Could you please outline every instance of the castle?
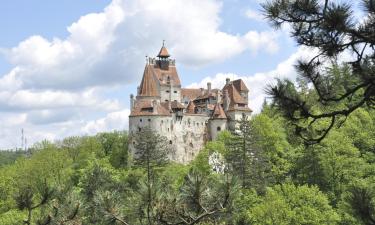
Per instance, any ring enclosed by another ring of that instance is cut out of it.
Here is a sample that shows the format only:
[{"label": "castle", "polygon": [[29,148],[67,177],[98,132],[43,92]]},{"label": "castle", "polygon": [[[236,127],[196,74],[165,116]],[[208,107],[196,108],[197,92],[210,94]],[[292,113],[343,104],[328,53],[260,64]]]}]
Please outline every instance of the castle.
[{"label": "castle", "polygon": [[[204,146],[207,141],[216,139],[219,132],[226,129],[233,130],[235,127],[236,120],[239,120],[243,114],[249,116],[252,112],[248,105],[248,89],[245,84],[241,79],[232,81],[226,78],[226,83],[222,89],[211,89],[211,83],[207,83],[207,88],[194,89],[190,88],[182,88],[179,76],[176,69],[175,60],[171,58],[164,44],[156,58],[148,58],[145,67],[142,80],[137,90],[137,96],[130,95],[131,112],[129,116],[129,131],[130,137],[143,128],[148,126],[169,140],[169,143],[174,151],[170,158],[171,160],[182,163],[186,163],[192,160]],[[133,146],[134,144],[130,139],[128,148],[132,151],[136,151]]]}]

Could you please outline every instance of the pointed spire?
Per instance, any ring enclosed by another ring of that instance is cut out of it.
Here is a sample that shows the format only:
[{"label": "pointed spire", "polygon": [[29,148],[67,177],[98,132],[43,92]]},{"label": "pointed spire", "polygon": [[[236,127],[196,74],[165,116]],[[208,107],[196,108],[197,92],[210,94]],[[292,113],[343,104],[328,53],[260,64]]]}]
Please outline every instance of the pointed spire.
[{"label": "pointed spire", "polygon": [[186,112],[186,113],[191,114],[195,114],[195,107],[196,107],[194,103],[192,102],[194,101],[190,101],[187,107]]},{"label": "pointed spire", "polygon": [[165,40],[163,40],[162,48],[160,50],[158,55],[157,56],[157,57],[162,58],[169,58],[170,56],[167,49],[166,50],[165,44]]},{"label": "pointed spire", "polygon": [[222,107],[218,102],[215,106],[215,107],[213,111],[212,118],[217,119],[227,119],[227,117]]}]

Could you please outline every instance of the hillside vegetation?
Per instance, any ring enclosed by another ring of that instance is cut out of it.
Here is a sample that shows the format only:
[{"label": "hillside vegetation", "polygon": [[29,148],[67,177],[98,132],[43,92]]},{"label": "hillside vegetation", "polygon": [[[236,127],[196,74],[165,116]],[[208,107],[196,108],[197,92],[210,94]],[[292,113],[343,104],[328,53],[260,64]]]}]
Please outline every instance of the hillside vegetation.
[{"label": "hillside vegetation", "polygon": [[375,115],[374,111],[362,108],[354,112],[340,129],[335,129],[319,144],[307,146],[294,134],[293,129],[277,112],[272,106],[265,105],[262,113],[253,117],[250,121],[243,120],[239,122],[241,132],[233,133],[223,131],[217,141],[209,142],[192,163],[185,165],[176,164],[168,161],[163,153],[169,149],[163,143],[163,138],[148,130],[138,136],[137,143],[153,143],[145,149],[141,158],[133,159],[127,150],[128,136],[126,132],[101,133],[95,136],[71,137],[55,143],[44,141],[33,146],[31,157],[20,157],[14,163],[2,166],[0,170],[0,224],[180,224],[374,224],[375,191]]}]

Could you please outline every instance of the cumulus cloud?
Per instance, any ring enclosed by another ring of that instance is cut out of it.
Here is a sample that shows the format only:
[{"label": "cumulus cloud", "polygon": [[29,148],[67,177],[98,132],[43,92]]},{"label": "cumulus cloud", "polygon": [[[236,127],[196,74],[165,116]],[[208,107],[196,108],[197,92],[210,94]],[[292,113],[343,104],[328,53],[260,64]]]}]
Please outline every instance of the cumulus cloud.
[{"label": "cumulus cloud", "polygon": [[211,82],[213,88],[221,88],[224,86],[226,78],[230,78],[231,80],[238,79],[242,79],[246,84],[249,89],[249,106],[255,113],[259,113],[261,109],[262,104],[267,96],[266,97],[265,90],[266,86],[269,85],[275,84],[275,78],[295,80],[297,76],[294,66],[297,60],[301,59],[305,59],[310,57],[314,55],[315,51],[311,49],[303,47],[300,47],[298,50],[284,61],[278,64],[276,68],[270,71],[257,73],[250,75],[241,75],[229,73],[219,73],[213,76],[204,78],[203,80],[197,83],[193,83],[188,86],[192,88],[206,87],[207,82]]},{"label": "cumulus cloud", "polygon": [[171,51],[180,63],[192,66],[197,66],[224,60],[247,50],[254,52],[260,51],[259,46],[265,46],[265,50],[272,53],[278,48],[273,32],[266,32],[250,31],[243,35],[226,33],[220,30],[220,20],[221,2],[213,0],[177,0],[172,2],[165,0],[145,1],[115,0],[102,12],[85,15],[67,28],[70,35],[65,39],[54,38],[52,41],[40,36],[33,36],[23,41],[17,46],[5,51],[8,59],[17,69],[1,79],[17,83],[11,86],[21,86],[25,88],[36,88],[73,89],[91,86],[101,86],[112,85],[118,82],[131,82],[139,78],[133,74],[140,74],[144,57],[148,53],[155,54],[163,39],[167,40]]},{"label": "cumulus cloud", "polygon": [[124,110],[108,113],[105,117],[91,121],[90,121],[82,128],[82,132],[86,134],[95,134],[99,132],[102,132],[114,130],[126,130],[128,127],[128,117],[130,113],[130,109],[124,109]]},{"label": "cumulus cloud", "polygon": [[252,19],[258,21],[263,21],[264,19],[260,12],[252,9],[248,9],[247,11],[246,9],[245,15],[247,18]]},{"label": "cumulus cloud", "polygon": [[[273,31],[265,31],[250,30],[241,34],[225,32],[221,28],[221,20],[222,2],[218,0],[178,0],[174,1],[162,0],[147,1],[113,0],[102,12],[86,14],[67,28],[68,35],[65,39],[57,37],[49,39],[39,35],[31,36],[12,48],[0,50],[13,67],[9,72],[0,77],[0,129],[1,140],[19,140],[19,131],[23,128],[29,130],[30,142],[47,138],[52,139],[69,135],[75,135],[113,129],[125,129],[127,125],[127,112],[116,98],[106,94],[111,88],[122,87],[139,81],[142,74],[145,54],[156,54],[160,47],[161,40],[165,39],[169,49],[182,65],[196,67],[223,61],[246,51],[256,54],[261,51],[272,54],[278,51],[277,36]],[[0,142],[0,148],[7,147],[10,143]],[[98,115],[109,114],[98,119]],[[17,121],[13,125],[8,121]]]}]

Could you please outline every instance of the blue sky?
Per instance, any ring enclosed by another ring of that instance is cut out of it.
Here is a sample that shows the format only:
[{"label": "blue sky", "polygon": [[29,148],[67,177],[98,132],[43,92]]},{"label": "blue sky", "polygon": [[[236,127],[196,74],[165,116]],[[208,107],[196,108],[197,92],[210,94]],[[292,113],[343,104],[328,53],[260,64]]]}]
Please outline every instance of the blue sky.
[{"label": "blue sky", "polygon": [[257,113],[265,96],[263,92],[265,84],[272,82],[274,77],[283,77],[294,78],[293,64],[297,58],[305,54],[305,50],[298,48],[288,36],[287,30],[274,31],[261,16],[260,0],[178,0],[174,1],[160,0],[150,1],[112,0],[75,0],[53,1],[31,0],[4,0],[1,5],[0,24],[2,31],[0,41],[0,148],[9,148],[20,147],[20,132],[23,127],[30,144],[44,139],[55,140],[71,135],[93,134],[102,131],[127,129],[127,118],[129,111],[129,95],[135,91],[141,77],[146,55],[153,56],[157,53],[164,38],[171,55],[176,59],[179,73],[183,86],[196,87],[205,86],[207,81],[212,82],[214,87],[221,87],[226,77],[244,79],[251,91],[250,105]]}]

